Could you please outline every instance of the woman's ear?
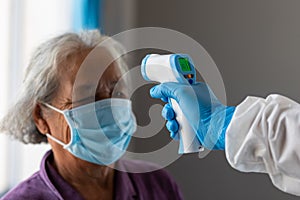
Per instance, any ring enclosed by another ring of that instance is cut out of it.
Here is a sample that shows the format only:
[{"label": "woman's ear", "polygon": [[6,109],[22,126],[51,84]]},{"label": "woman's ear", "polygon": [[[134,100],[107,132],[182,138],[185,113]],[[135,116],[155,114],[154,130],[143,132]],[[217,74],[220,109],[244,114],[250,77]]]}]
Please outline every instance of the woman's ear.
[{"label": "woman's ear", "polygon": [[42,114],[41,106],[38,104],[36,104],[32,114],[33,114],[33,119],[37,128],[38,129],[40,133],[44,134],[49,133],[49,128],[47,123]]}]

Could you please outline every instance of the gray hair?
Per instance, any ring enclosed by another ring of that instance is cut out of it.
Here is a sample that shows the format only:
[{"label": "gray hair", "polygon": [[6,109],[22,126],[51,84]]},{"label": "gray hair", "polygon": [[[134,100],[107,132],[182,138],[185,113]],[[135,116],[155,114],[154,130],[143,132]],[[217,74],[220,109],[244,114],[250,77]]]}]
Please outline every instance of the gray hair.
[{"label": "gray hair", "polygon": [[[111,38],[100,34],[99,30],[93,30],[91,31],[83,31],[79,34],[73,33],[67,33],[51,39],[40,45],[34,53],[26,70],[25,77],[22,84],[20,93],[14,105],[10,108],[5,116],[0,120],[0,132],[4,132],[18,140],[24,143],[34,143],[32,144],[47,142],[47,137],[39,132],[34,122],[32,114],[36,105],[39,101],[49,103],[53,98],[58,87],[58,75],[60,64],[62,63],[68,58],[75,55],[83,50],[96,48],[98,44],[107,39],[113,40],[113,49],[121,55],[124,53],[122,46]],[[121,65],[126,65],[123,61]]]}]

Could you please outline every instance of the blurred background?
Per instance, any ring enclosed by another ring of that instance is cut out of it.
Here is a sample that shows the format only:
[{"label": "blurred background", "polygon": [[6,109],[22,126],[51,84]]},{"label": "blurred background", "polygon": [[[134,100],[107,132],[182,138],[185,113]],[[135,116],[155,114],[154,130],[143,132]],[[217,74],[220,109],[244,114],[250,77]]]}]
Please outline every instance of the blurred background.
[{"label": "blurred background", "polygon": [[[104,34],[113,35],[132,28],[149,26],[173,29],[181,32],[191,37],[200,43],[209,53],[217,65],[222,75],[226,89],[227,101],[228,105],[236,105],[249,95],[265,97],[272,93],[278,93],[300,102],[299,84],[300,62],[300,11],[300,0],[198,0],[191,1],[169,0],[153,0],[149,1],[125,0],[1,0],[0,8],[0,118],[5,113],[18,93],[18,89],[22,81],[23,73],[32,52],[37,45],[51,37],[69,31],[78,31],[82,28],[99,28]],[[284,193],[274,188],[267,175],[250,173],[241,173],[231,168],[226,160],[224,152],[211,152],[205,159],[199,159],[196,153],[184,156],[165,168],[174,176],[182,190],[186,200],[202,199],[268,199],[300,199]],[[12,140],[0,133],[0,194],[4,193],[9,189],[38,170],[41,158],[50,146],[44,145],[25,145]],[[137,90],[132,98],[136,106],[135,111],[141,124],[146,123],[149,117],[140,113],[147,112],[147,105],[154,101],[149,98],[148,91],[150,85]],[[131,65],[138,65],[145,53],[137,51]],[[164,128],[159,137],[153,138],[159,142],[169,140],[167,132]],[[134,147],[139,148],[138,141]],[[147,142],[151,147],[152,142]]]}]

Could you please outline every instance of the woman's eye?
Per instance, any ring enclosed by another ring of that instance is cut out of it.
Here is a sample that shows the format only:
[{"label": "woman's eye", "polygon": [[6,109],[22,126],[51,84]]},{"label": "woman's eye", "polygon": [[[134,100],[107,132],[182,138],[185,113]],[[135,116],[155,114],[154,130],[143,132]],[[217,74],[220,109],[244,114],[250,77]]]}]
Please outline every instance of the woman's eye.
[{"label": "woman's eye", "polygon": [[124,98],[127,96],[122,92],[120,91],[116,91],[113,96],[115,97]]}]

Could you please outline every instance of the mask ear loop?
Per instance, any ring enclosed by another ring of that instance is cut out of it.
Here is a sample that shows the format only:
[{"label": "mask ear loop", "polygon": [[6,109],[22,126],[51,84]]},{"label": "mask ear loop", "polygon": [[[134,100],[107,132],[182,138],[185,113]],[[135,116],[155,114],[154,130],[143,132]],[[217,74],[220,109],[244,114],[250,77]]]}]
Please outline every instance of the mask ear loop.
[{"label": "mask ear loop", "polygon": [[41,102],[41,104],[42,104],[49,108],[58,112],[62,114],[64,114],[63,111],[49,104]]},{"label": "mask ear loop", "polygon": [[[48,133],[46,133],[46,136],[57,143],[64,147],[66,146],[66,144],[54,137]],[[64,114],[63,111],[62,111],[59,109],[53,106],[43,102],[39,102],[49,108],[62,114]]]},{"label": "mask ear loop", "polygon": [[57,143],[64,147],[66,146],[66,144],[54,137],[48,133],[46,133],[46,136]]}]

